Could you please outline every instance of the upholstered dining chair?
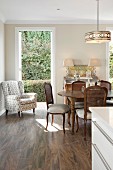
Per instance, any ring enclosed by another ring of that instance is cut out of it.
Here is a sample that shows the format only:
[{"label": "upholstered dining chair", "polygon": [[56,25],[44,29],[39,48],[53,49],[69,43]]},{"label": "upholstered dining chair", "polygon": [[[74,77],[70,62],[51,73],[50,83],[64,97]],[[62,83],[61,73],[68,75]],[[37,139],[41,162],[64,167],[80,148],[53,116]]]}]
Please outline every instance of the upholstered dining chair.
[{"label": "upholstered dining chair", "polygon": [[[105,87],[109,90],[111,90],[111,83],[108,81],[104,80],[100,80],[99,82],[101,87]],[[112,108],[113,104],[113,100],[111,98],[107,98],[106,102],[106,106],[111,106]]]},{"label": "upholstered dining chair", "polygon": [[111,90],[111,83],[109,81],[101,80],[99,82],[101,87],[105,87],[109,90]]},{"label": "upholstered dining chair", "polygon": [[[67,92],[68,90],[71,91],[83,91],[86,87],[86,82],[79,80],[77,81],[72,82],[72,84],[67,84],[66,88]],[[75,111],[76,113],[76,109],[80,109],[84,108],[84,99],[75,99]],[[68,124],[71,125],[70,123],[70,119],[71,111],[68,115]],[[67,104],[70,105],[71,103],[70,102],[70,98],[67,98]]]},{"label": "upholstered dining chair", "polygon": [[91,86],[86,88],[84,92],[84,109],[76,109],[76,116],[77,128],[76,132],[78,131],[79,127],[78,118],[80,118],[84,120],[84,138],[86,141],[86,126],[87,120],[91,120],[91,110],[90,112],[89,107],[95,107],[106,106],[106,102],[107,94],[108,91],[106,87],[102,87],[97,85],[95,86]]},{"label": "upholstered dining chair", "polygon": [[[83,92],[85,90],[86,86],[86,82],[78,80],[78,81],[73,82],[72,85],[72,91],[82,91]],[[84,99],[76,99],[75,102],[75,109],[83,108],[84,106]]]},{"label": "upholstered dining chair", "polygon": [[22,81],[17,81],[12,80],[8,81],[5,81],[1,83],[1,84],[3,91],[5,101],[6,115],[8,114],[8,111],[15,112],[17,112],[20,117],[21,117],[21,112],[24,111],[33,109],[33,113],[35,113],[35,109],[37,105],[37,94],[35,93],[24,93],[24,85]]},{"label": "upholstered dining chair", "polygon": [[65,135],[65,114],[70,112],[70,108],[69,105],[65,104],[54,104],[53,94],[52,91],[52,87],[50,83],[46,83],[45,81],[44,85],[45,93],[47,108],[47,117],[46,115],[47,122],[46,129],[47,131],[48,123],[48,117],[50,113],[52,116],[52,123],[50,124],[53,124],[54,119],[54,115],[62,115],[63,117],[63,131]]}]

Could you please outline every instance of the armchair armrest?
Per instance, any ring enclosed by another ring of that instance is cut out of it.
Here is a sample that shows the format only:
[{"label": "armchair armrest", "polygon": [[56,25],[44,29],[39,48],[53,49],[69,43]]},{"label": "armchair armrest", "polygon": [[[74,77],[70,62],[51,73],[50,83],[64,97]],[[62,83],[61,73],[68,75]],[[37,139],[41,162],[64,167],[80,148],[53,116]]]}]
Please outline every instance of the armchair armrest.
[{"label": "armchair armrest", "polygon": [[36,102],[37,100],[37,93],[25,93],[21,95],[21,99],[24,98],[34,98]]}]

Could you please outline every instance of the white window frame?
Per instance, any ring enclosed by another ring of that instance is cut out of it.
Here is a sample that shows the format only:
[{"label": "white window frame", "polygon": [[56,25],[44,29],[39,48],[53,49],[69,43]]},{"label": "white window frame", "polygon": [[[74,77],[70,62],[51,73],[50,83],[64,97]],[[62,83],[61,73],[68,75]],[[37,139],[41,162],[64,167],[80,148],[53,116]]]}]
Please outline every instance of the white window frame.
[{"label": "white window frame", "polygon": [[[109,75],[110,71],[109,66],[109,43],[106,43],[106,80],[109,81]],[[105,30],[108,30],[113,32],[113,27],[110,27]],[[112,39],[112,41],[113,41],[113,40]]]},{"label": "white window frame", "polygon": [[51,82],[53,90],[54,101],[55,100],[56,102],[56,81],[55,77],[56,73],[55,69],[56,67],[55,62],[56,64],[55,59],[55,50],[56,52],[55,47],[55,28],[53,27],[16,27],[15,30],[15,80],[21,80],[21,76],[18,75],[22,75],[18,72],[21,72],[21,60],[19,59],[20,55],[20,46],[21,44],[19,42],[19,32],[22,31],[50,31],[51,33]]}]

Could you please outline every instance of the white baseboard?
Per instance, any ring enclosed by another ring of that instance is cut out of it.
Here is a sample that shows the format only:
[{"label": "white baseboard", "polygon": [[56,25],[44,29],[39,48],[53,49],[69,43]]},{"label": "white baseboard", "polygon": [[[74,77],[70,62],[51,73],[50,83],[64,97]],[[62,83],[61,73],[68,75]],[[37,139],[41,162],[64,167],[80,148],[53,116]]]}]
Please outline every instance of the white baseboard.
[{"label": "white baseboard", "polygon": [[5,113],[6,110],[4,108],[1,112],[0,110],[0,116]]}]

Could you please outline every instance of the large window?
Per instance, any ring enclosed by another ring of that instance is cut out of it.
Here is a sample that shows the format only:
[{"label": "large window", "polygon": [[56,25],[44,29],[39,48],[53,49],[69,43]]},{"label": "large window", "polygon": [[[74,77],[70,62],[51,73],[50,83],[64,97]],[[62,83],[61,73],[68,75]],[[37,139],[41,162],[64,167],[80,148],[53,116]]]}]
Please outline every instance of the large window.
[{"label": "large window", "polygon": [[49,31],[22,31],[21,34],[21,52],[22,76],[22,80],[50,80],[51,78],[51,32]]},{"label": "large window", "polygon": [[[37,27],[39,28],[33,27],[18,27],[16,28],[15,29],[15,79],[18,80],[37,80],[42,79],[40,80],[46,79],[50,79],[53,87],[53,93],[55,100],[56,98],[56,91],[55,72],[55,29],[53,28],[49,28]],[[44,42],[42,45],[41,41],[43,40],[45,41],[45,45]],[[43,54],[40,53],[40,49],[42,49],[42,52]],[[50,42],[47,47],[47,41],[48,42]],[[41,48],[37,48],[38,45]],[[38,89],[40,93],[40,89],[38,87]],[[50,47],[49,49],[48,47],[49,45]],[[28,50],[28,51],[25,50],[29,49]],[[49,50],[49,51],[46,50],[50,49]],[[45,40],[43,39],[46,38]],[[34,88],[35,90],[35,85]],[[38,35],[37,33],[38,31]],[[40,42],[39,40],[40,38]],[[48,58],[48,62],[47,60]]]},{"label": "large window", "polygon": [[112,89],[113,87],[113,30],[109,30],[111,31],[111,37],[112,35],[111,40],[109,43],[109,47],[108,50],[109,48],[108,53],[109,53],[108,58],[108,78],[109,80],[112,84]]}]

